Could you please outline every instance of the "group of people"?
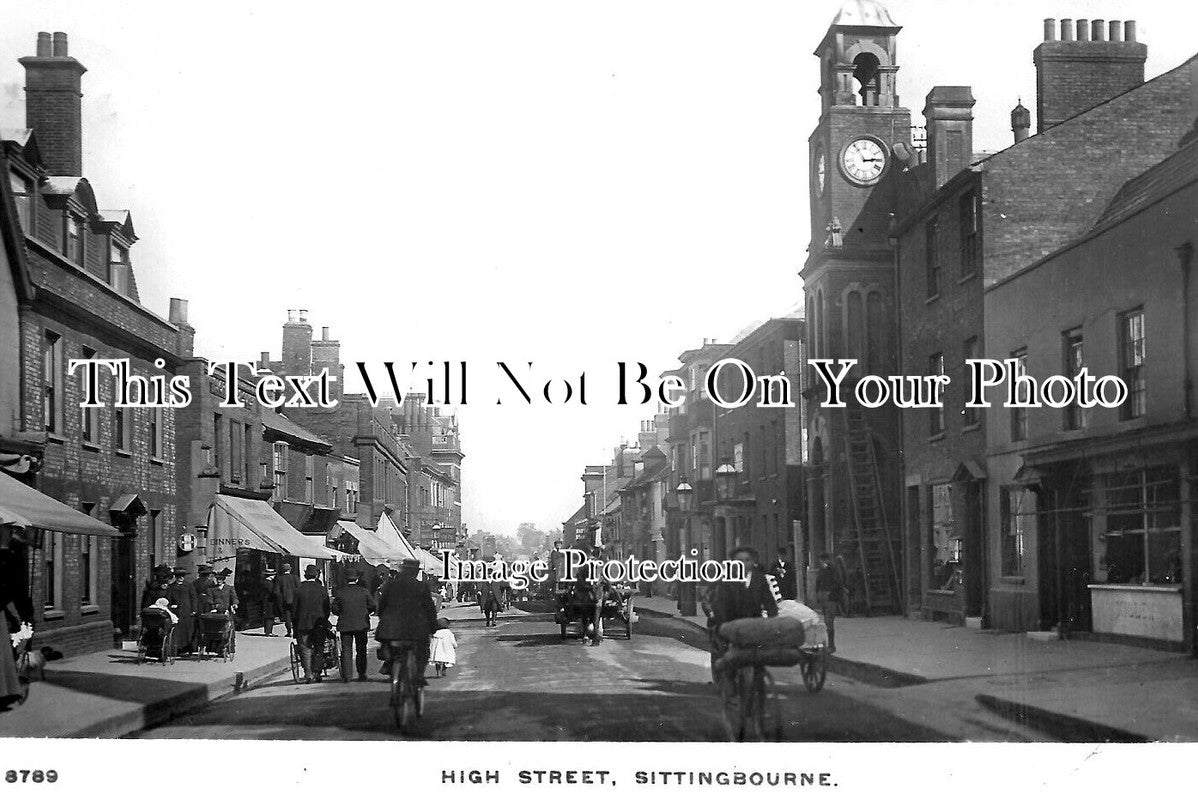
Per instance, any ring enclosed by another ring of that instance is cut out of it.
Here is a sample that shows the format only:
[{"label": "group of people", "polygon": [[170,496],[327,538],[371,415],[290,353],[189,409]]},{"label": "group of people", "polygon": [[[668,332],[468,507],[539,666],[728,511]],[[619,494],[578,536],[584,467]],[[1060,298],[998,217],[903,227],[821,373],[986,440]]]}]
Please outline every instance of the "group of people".
[{"label": "group of people", "polygon": [[[433,589],[429,583],[418,580],[419,562],[410,558],[402,562],[395,573],[382,567],[374,591],[364,585],[362,570],[351,567],[346,573],[346,583],[330,594],[320,579],[320,570],[314,564],[306,568],[303,581],[297,584],[283,618],[289,635],[294,635],[303,673],[303,683],[320,682],[326,665],[323,660],[330,637],[340,636],[341,680],[348,682],[353,672],[357,681],[367,681],[368,656],[367,652],[372,613],[379,617],[374,639],[384,644],[394,641],[416,642],[417,678],[422,684],[429,659],[435,663],[437,674],[442,676],[456,661],[456,643],[446,618],[438,618]],[[390,663],[385,658],[380,673],[390,674]],[[335,627],[330,620],[331,614],[337,616]]]},{"label": "group of people", "polygon": [[153,569],[151,578],[143,589],[139,608],[169,615],[175,627],[174,641],[177,654],[195,653],[199,648],[197,619],[201,613],[219,613],[227,616],[231,625],[238,608],[238,597],[233,587],[226,582],[232,571],[227,568],[216,571],[209,565],[200,565],[197,569],[197,578],[189,580],[190,571],[180,567],[172,568],[166,565],[158,565]]}]

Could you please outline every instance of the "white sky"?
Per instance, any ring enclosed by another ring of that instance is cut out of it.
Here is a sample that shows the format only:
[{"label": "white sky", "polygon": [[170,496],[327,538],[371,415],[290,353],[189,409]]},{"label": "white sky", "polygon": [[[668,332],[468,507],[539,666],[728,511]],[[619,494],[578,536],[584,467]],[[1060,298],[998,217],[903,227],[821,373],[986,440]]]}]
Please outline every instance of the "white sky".
[{"label": "white sky", "polygon": [[[818,118],[816,46],[841,2],[660,0],[329,3],[208,2],[200,4],[33,0],[8,6],[0,36],[0,121],[12,127],[23,122],[23,72],[15,59],[33,53],[37,30],[69,32],[71,53],[84,63],[85,170],[103,208],[131,208],[140,239],[133,256],[143,303],[165,316],[169,296],[188,298],[200,355],[251,359],[266,348],[277,358],[286,308],[307,308],[316,330],[330,325],[347,361],[467,360],[471,370],[470,403],[460,410],[465,452],[464,518],[470,528],[510,534],[521,520],[553,527],[579,506],[583,465],[606,462],[622,436],[631,440],[653,407],[617,408],[612,395],[616,360],[645,361],[654,376],[706,336],[727,340],[752,321],[784,313],[802,300],[798,270],[807,244],[806,139]],[[970,84],[975,97],[975,149],[998,149],[1010,141],[1008,113],[1018,98],[1035,111],[1033,49],[1042,37],[1042,17],[1135,18],[1149,51],[1149,77],[1183,61],[1198,47],[1193,4],[1157,2],[890,0],[888,8],[899,25],[900,96],[920,123],[924,97],[933,84]],[[545,378],[588,371],[588,406],[494,406],[494,361],[534,362]]]}]

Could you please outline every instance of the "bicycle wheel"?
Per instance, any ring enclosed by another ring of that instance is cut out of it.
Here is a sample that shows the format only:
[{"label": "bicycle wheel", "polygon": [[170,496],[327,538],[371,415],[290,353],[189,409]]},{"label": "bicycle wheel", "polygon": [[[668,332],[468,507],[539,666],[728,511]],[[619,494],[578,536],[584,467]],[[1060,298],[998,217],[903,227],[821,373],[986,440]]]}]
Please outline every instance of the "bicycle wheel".
[{"label": "bicycle wheel", "polygon": [[751,716],[749,727],[753,740],[761,742],[782,740],[783,728],[780,703],[773,678],[765,667],[754,667],[751,683],[751,701],[749,705]]},{"label": "bicycle wheel", "polygon": [[391,704],[396,726],[401,731],[407,730],[411,725],[415,716],[415,701],[412,683],[412,675],[409,662],[414,661],[414,656],[410,655],[405,658],[394,658],[392,662]]},{"label": "bicycle wheel", "polygon": [[800,664],[800,668],[804,684],[810,693],[820,692],[825,683],[827,671],[827,651],[822,648],[816,652],[805,653]]}]

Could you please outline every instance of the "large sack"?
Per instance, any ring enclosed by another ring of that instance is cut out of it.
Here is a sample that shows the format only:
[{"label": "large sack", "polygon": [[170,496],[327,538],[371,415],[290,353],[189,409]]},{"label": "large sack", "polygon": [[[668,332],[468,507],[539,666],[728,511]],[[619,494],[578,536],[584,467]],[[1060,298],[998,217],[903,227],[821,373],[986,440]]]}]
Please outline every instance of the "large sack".
[{"label": "large sack", "polygon": [[778,616],[787,616],[799,619],[805,626],[817,621],[821,618],[819,612],[795,600],[785,600],[778,602]]},{"label": "large sack", "polygon": [[802,622],[793,617],[778,616],[770,618],[747,618],[730,621],[720,626],[718,633],[721,638],[733,644],[743,646],[785,646],[798,647],[804,643],[804,631]]},{"label": "large sack", "polygon": [[716,670],[730,670],[750,666],[790,667],[799,663],[803,656],[801,651],[798,647],[790,646],[778,646],[744,647],[732,645],[716,663]]}]

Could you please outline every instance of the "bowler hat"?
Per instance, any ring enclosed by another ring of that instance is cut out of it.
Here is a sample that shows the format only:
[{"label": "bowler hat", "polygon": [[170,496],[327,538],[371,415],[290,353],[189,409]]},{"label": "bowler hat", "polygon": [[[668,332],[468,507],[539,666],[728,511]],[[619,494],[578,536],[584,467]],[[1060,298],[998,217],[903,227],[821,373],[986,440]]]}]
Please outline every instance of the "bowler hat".
[{"label": "bowler hat", "polygon": [[232,574],[232,570],[226,567],[215,573],[216,577],[226,578]]},{"label": "bowler hat", "polygon": [[175,576],[185,576],[189,574],[189,570],[185,568],[179,567],[173,568],[172,574]]},{"label": "bowler hat", "polygon": [[399,567],[405,569],[419,569],[421,561],[411,558],[406,558],[399,562]]},{"label": "bowler hat", "polygon": [[304,577],[310,579],[320,576],[320,570],[318,566],[312,563],[305,568]]},{"label": "bowler hat", "polygon": [[206,564],[202,564],[197,567],[197,571],[199,575],[211,574],[213,571],[213,566]]},{"label": "bowler hat", "polygon": [[345,574],[347,579],[350,580],[360,579],[362,577],[363,573],[361,569],[356,567],[351,567],[346,570]]}]

